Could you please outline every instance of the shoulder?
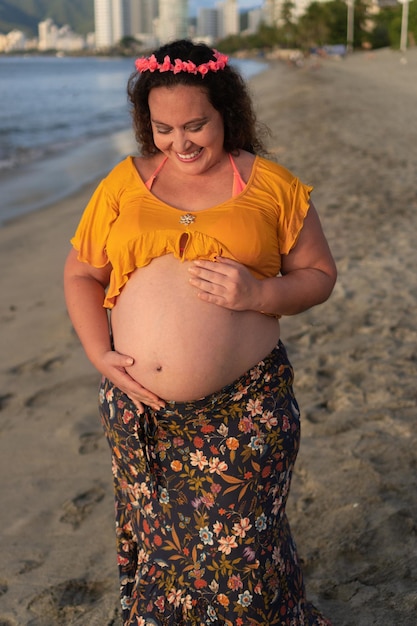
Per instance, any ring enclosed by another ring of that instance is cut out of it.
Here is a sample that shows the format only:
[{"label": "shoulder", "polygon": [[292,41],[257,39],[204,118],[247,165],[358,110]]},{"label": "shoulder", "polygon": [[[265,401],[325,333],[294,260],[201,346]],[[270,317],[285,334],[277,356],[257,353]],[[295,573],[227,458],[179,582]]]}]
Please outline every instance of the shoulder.
[{"label": "shoulder", "polygon": [[143,181],[146,181],[155,174],[155,173],[161,166],[165,159],[164,155],[162,153],[158,153],[151,156],[142,157],[144,156],[139,156],[131,157],[132,161],[132,166],[136,171],[139,175]]},{"label": "shoulder", "polygon": [[135,156],[128,156],[113,167],[104,179],[106,181],[113,181],[125,176],[131,171],[133,171],[134,165],[133,165]]},{"label": "shoulder", "polygon": [[280,164],[270,159],[259,156],[257,158],[257,170],[259,175],[263,176],[269,180],[284,184],[293,185],[298,179],[293,172]]},{"label": "shoulder", "polygon": [[280,213],[284,214],[288,214],[299,211],[304,212],[304,207],[308,207],[310,202],[310,195],[313,189],[312,185],[303,183],[294,173],[285,167],[269,159],[258,156],[256,162],[253,180],[253,192],[259,197],[268,197]]},{"label": "shoulder", "polygon": [[117,199],[121,193],[127,189],[133,188],[137,187],[138,180],[141,176],[140,171],[136,164],[137,159],[143,160],[141,158],[134,156],[129,156],[113,167],[113,168],[105,177],[100,184],[106,192]]}]

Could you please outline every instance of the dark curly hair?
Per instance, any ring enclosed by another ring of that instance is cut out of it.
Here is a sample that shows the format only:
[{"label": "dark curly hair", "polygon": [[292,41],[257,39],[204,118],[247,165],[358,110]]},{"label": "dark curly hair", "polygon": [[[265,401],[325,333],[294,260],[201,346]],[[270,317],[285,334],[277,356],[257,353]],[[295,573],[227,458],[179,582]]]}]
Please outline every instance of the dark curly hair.
[{"label": "dark curly hair", "polygon": [[[224,150],[235,153],[241,149],[256,154],[267,154],[262,138],[267,133],[267,129],[257,121],[246,85],[239,72],[227,64],[225,68],[216,72],[210,71],[203,76],[182,71],[175,74],[171,71],[160,72],[156,71],[133,72],[128,82],[128,96],[132,107],[131,111],[136,139],[144,156],[150,156],[158,152],[153,139],[148,98],[151,89],[158,87],[172,87],[179,85],[196,86],[205,90],[212,106],[222,115],[224,126]],[[213,50],[203,43],[195,44],[189,40],[183,39],[164,45],[152,53],[161,64],[168,55],[172,63],[176,59],[189,60],[198,65],[215,59]]]}]

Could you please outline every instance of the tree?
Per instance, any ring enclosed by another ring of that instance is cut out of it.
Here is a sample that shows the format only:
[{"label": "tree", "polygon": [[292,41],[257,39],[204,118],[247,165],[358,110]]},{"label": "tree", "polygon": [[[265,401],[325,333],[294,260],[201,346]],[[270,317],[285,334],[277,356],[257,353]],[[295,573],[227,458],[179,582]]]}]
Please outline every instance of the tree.
[{"label": "tree", "polygon": [[300,18],[298,24],[298,45],[302,48],[307,48],[321,47],[327,43],[329,39],[329,25],[328,21],[327,10],[324,3],[315,1],[308,5],[305,12]]},{"label": "tree", "polygon": [[291,0],[284,0],[281,9],[281,21],[277,30],[278,40],[281,45],[285,48],[291,48],[296,45],[297,35],[297,27],[293,20],[293,12],[296,4]]},{"label": "tree", "polygon": [[[377,48],[390,46],[394,48],[399,48],[400,44],[402,13],[402,4],[383,8],[373,19],[374,26],[367,35],[366,38],[373,48]],[[408,30],[408,45],[415,45],[417,41],[417,0],[413,0],[409,5]]]},{"label": "tree", "polygon": [[[307,8],[303,16],[300,18],[298,26],[299,45],[303,47],[319,47],[326,45],[347,44],[347,3],[343,0],[331,0],[328,2],[322,2],[314,1]],[[354,13],[354,47],[361,47],[363,39],[365,35],[365,25],[367,18],[367,6],[364,0],[355,0]]]}]

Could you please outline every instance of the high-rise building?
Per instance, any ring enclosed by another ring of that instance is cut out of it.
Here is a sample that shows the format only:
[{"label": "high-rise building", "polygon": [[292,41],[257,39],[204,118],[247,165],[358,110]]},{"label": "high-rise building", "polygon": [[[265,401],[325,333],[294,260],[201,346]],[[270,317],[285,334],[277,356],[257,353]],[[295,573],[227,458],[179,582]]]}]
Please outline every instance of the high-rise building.
[{"label": "high-rise building", "polygon": [[39,49],[42,50],[54,49],[57,37],[58,28],[50,17],[44,21],[38,23],[39,44],[38,45]]},{"label": "high-rise building", "polygon": [[212,8],[200,8],[197,15],[197,26],[196,33],[197,37],[201,37],[208,38],[209,42],[214,42],[218,38],[219,28],[219,10]]},{"label": "high-rise building", "polygon": [[248,12],[248,22],[247,33],[256,33],[259,27],[262,22],[263,17],[261,8],[256,8]]},{"label": "high-rise building", "polygon": [[139,33],[150,35],[154,34],[155,26],[155,19],[157,18],[159,9],[159,4],[158,0],[130,0],[129,13],[129,18],[131,34],[135,35]]},{"label": "high-rise building", "polygon": [[112,32],[113,44],[117,44],[123,37],[129,34],[128,29],[128,4],[129,0],[112,0]]},{"label": "high-rise building", "polygon": [[188,4],[188,0],[159,0],[159,15],[157,33],[159,40],[161,44],[166,43],[175,39],[187,37],[188,33],[188,15],[189,9]]},{"label": "high-rise building", "polygon": [[[263,19],[266,24],[273,26],[273,25],[278,26],[282,23],[282,17],[284,2],[284,0],[264,0],[262,7]],[[292,12],[293,18],[299,18],[305,11],[309,3],[309,0],[294,0],[293,2],[294,6]],[[324,0],[318,0],[319,2]]]},{"label": "high-rise building", "polygon": [[220,18],[219,37],[223,38],[231,35],[238,34],[240,29],[239,20],[239,14],[237,0],[226,0],[218,5],[220,14]]},{"label": "high-rise building", "polygon": [[[126,36],[133,36],[142,41],[143,45],[150,44],[155,45],[155,35],[161,44],[174,39],[187,37],[189,33],[189,11],[188,0],[94,0],[96,48],[103,49],[113,46]],[[236,0],[228,0],[228,2],[236,3]]]},{"label": "high-rise building", "polygon": [[107,48],[113,45],[112,9],[112,0],[94,0],[95,29],[96,45],[97,49]]},{"label": "high-rise building", "polygon": [[96,48],[101,49],[110,47],[118,43],[124,37],[130,35],[134,35],[134,31],[132,19],[133,11],[136,8],[140,9],[147,0],[94,0],[95,24]]}]

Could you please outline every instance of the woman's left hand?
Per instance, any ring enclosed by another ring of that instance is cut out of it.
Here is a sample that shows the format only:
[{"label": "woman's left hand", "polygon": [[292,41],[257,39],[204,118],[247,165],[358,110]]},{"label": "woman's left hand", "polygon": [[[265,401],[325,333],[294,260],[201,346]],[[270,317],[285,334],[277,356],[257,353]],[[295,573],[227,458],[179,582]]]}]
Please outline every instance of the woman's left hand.
[{"label": "woman's left hand", "polygon": [[190,284],[198,290],[198,297],[204,301],[237,311],[250,310],[256,310],[260,295],[260,281],[254,278],[246,266],[228,258],[217,257],[216,261],[202,260],[195,260],[189,268],[189,272],[192,276],[189,280]]}]

